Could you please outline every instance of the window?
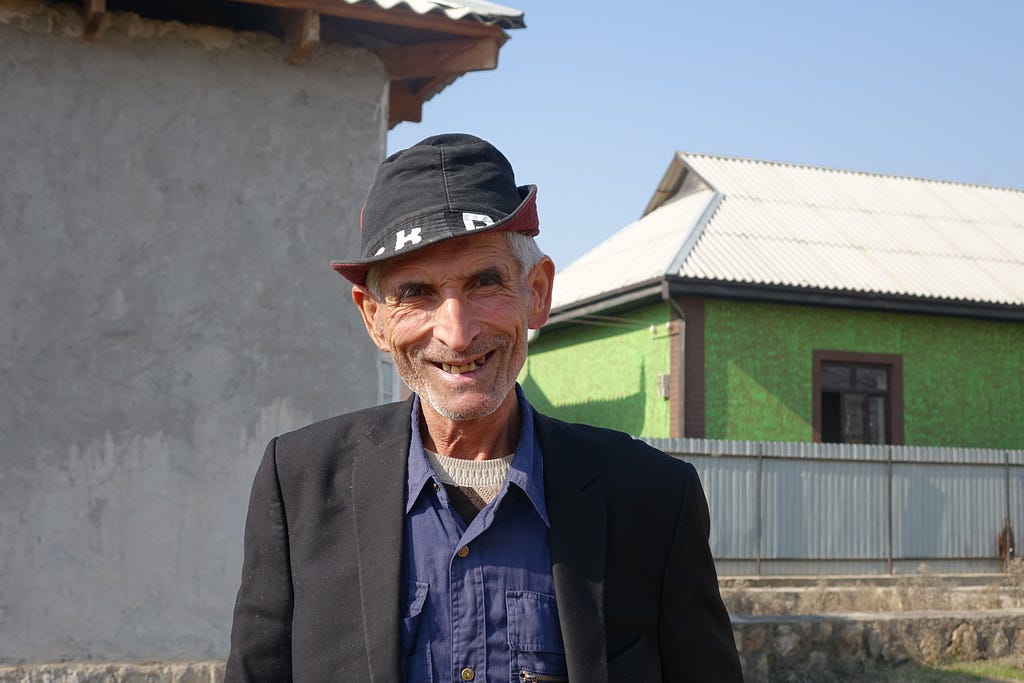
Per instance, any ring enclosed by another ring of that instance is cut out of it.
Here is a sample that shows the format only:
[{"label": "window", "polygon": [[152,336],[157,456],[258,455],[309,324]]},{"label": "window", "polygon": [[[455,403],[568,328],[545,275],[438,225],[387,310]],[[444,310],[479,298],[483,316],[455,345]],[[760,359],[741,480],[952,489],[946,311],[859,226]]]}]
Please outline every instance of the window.
[{"label": "window", "polygon": [[902,365],[900,356],[843,352],[815,351],[813,359],[814,371],[814,441],[821,442],[863,444],[903,444]]},{"label": "window", "polygon": [[378,372],[378,404],[384,404],[401,400],[402,398],[402,383],[397,372],[391,355],[387,353],[381,353],[379,357]]}]

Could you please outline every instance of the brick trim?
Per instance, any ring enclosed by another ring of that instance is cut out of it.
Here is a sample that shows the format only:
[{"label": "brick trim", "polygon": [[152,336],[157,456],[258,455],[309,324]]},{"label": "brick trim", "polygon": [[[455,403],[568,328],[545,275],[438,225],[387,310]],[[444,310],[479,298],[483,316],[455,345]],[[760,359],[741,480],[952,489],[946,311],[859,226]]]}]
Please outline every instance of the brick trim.
[{"label": "brick trim", "polygon": [[[672,378],[670,393],[670,435],[674,438],[705,438],[706,389],[705,384],[705,312],[703,299],[691,297],[674,298],[675,306],[670,306],[672,317],[678,331],[679,340],[672,348],[671,366]],[[678,310],[682,310],[683,318],[679,319]]]}]

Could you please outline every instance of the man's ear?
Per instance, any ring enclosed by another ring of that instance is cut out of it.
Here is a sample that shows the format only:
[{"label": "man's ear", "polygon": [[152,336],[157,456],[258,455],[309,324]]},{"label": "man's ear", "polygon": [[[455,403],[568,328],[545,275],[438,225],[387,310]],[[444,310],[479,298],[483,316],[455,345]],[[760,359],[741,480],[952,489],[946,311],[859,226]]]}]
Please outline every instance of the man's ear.
[{"label": "man's ear", "polygon": [[371,339],[381,351],[390,353],[390,348],[376,322],[376,314],[380,305],[366,287],[354,285],[352,289],[352,298],[355,304],[360,311],[366,329]]},{"label": "man's ear", "polygon": [[553,261],[545,255],[531,270],[527,278],[527,282],[532,294],[528,320],[528,327],[532,329],[539,329],[547,320],[550,312],[553,282],[555,269]]}]

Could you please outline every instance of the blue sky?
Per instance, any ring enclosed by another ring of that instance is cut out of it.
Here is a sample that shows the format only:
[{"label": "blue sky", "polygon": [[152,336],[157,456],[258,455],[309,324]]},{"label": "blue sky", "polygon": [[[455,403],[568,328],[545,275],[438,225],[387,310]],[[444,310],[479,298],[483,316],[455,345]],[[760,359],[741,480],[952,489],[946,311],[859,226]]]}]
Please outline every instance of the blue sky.
[{"label": "blue sky", "polygon": [[773,2],[656,0],[641,3],[564,0],[508,0],[504,3],[524,11],[528,28],[510,31],[496,71],[469,73],[424,105],[422,123],[401,123],[389,133],[388,148],[393,152],[439,132],[466,131],[491,140],[510,158],[520,183],[538,184],[542,246],[561,268],[640,216],[676,150],[681,150],[994,185],[1024,190],[1024,3],[1020,0],[846,2],[777,0]]}]

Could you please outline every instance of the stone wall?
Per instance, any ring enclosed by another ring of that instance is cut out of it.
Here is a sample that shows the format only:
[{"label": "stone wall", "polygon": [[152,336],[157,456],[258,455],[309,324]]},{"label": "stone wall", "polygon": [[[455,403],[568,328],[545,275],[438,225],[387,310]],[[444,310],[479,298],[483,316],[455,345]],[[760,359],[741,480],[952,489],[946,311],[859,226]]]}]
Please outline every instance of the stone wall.
[{"label": "stone wall", "polygon": [[[958,613],[948,612],[861,613],[772,617],[733,617],[733,626],[746,681],[752,683],[784,681],[853,682],[878,680],[875,671],[879,664],[897,665],[911,660],[926,663],[954,660],[962,661],[1012,656],[1024,657],[1024,609]],[[64,664],[0,667],[0,683],[220,683],[224,671],[222,662],[153,664]]]},{"label": "stone wall", "polygon": [[[359,207],[385,149],[387,76],[378,58],[367,51],[324,45],[301,68],[286,64],[282,42],[268,35],[145,20],[130,14],[108,14],[96,41],[82,40],[82,3],[0,0],[0,388],[0,662],[204,660],[226,657],[233,598],[239,582],[243,523],[250,483],[269,437],[303,423],[377,402],[377,352],[367,339],[343,280],[327,267],[331,258],[354,254]],[[99,672],[87,680],[158,680],[153,673],[129,679]],[[79,680],[57,675],[26,680]]]},{"label": "stone wall", "polygon": [[757,617],[733,617],[734,632],[740,652],[746,681],[876,681],[873,671],[879,663],[898,664],[911,660],[924,663],[935,663],[948,660],[963,661],[1019,655],[1024,657],[1024,609],[955,613],[951,612],[854,613],[811,616]]},{"label": "stone wall", "polygon": [[224,675],[224,663],[215,661],[206,662],[133,664],[129,663],[91,663],[87,664],[67,663],[40,665],[0,666],[0,683],[221,683]]}]

